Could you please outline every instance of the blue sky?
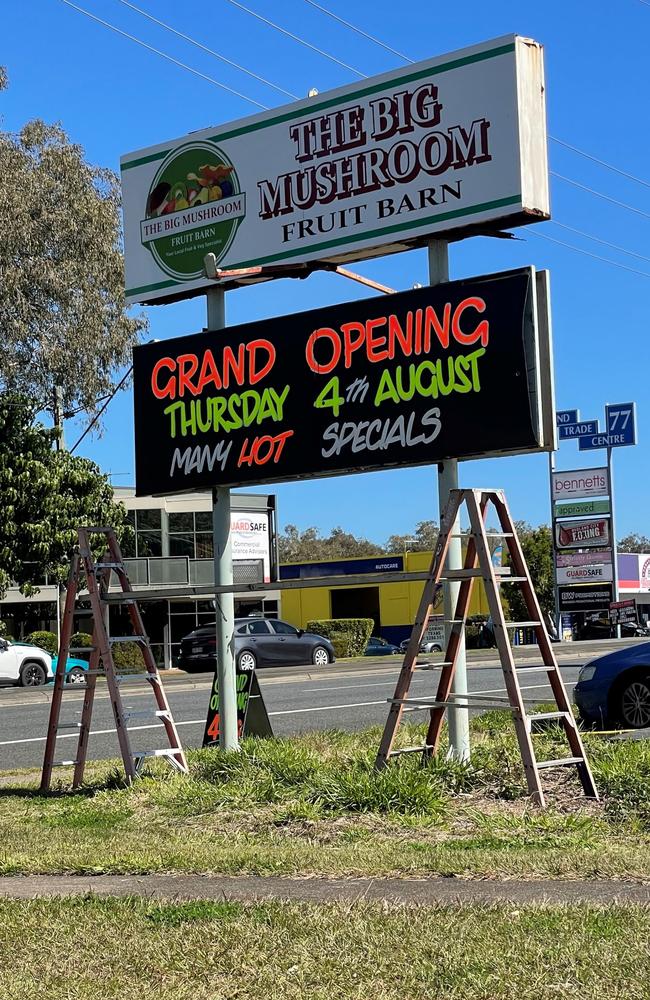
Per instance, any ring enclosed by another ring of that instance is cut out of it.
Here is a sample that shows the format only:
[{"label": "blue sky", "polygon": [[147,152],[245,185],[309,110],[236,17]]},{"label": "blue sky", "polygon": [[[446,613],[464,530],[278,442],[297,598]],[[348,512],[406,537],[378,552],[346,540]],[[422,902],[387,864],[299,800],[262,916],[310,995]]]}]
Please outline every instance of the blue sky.
[{"label": "blue sky", "polygon": [[[451,246],[450,269],[454,278],[532,264],[551,270],[557,407],[580,409],[584,418],[603,417],[605,402],[637,400],[639,446],[619,449],[615,456],[618,536],[633,530],[650,534],[648,507],[650,442],[648,295],[650,291],[650,184],[648,122],[650,5],[639,0],[617,0],[615,16],[606,0],[533,3],[471,0],[449,5],[418,2],[397,6],[384,0],[324,0],[324,6],[417,60],[516,31],[545,44],[549,134],[644,180],[643,186],[551,141],[550,169],[638,210],[631,212],[553,176],[551,222],[519,230],[517,243],[476,238]],[[0,96],[2,127],[14,130],[31,117],[60,122],[93,162],[118,169],[120,154],[256,112],[254,106],[106,29],[58,0],[35,0],[28,19],[25,4],[7,5],[3,13],[3,63],[7,67],[11,89]],[[393,532],[409,533],[417,521],[437,516],[437,476],[434,468],[419,468],[277,486],[281,523],[315,524],[324,532],[337,525],[380,541]],[[303,96],[314,86],[321,92],[359,79],[349,70],[283,36],[225,0],[214,0],[208,5],[180,5],[169,0],[136,0],[138,6],[291,92]],[[400,59],[333,20],[303,0],[246,0],[246,5],[369,76],[402,65]],[[78,5],[269,108],[285,103],[285,97],[141,17],[118,0],[80,0]],[[306,281],[283,281],[227,294],[227,318],[232,324],[366,296],[364,289],[334,275],[317,275]],[[549,520],[548,467],[546,455],[462,463],[460,485],[504,487],[514,515],[538,524]],[[124,391],[110,406],[102,438],[87,438],[80,450],[113,475],[116,486],[133,484],[132,394]],[[427,279],[426,252],[415,251],[356,266],[359,271],[400,290]],[[165,338],[201,330],[206,320],[203,298],[170,306],[148,308],[152,337]],[[563,443],[557,458],[560,469],[597,465],[606,453],[579,454],[575,443]],[[631,256],[558,226],[558,222],[637,254]],[[552,238],[630,268],[618,267],[551,242]],[[73,443],[84,424],[67,426],[68,443]]]}]

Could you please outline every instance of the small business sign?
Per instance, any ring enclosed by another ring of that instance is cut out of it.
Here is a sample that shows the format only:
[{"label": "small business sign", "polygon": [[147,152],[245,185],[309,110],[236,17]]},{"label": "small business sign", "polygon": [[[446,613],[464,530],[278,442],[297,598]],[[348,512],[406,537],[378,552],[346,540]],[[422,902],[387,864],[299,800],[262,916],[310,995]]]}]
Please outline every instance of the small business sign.
[{"label": "small business sign", "polygon": [[575,425],[579,422],[579,409],[573,409],[571,410],[556,411],[556,424],[558,428]]},{"label": "small business sign", "polygon": [[578,520],[555,523],[555,535],[557,548],[576,548],[599,547],[608,546],[610,539],[609,518]]},{"label": "small business sign", "polygon": [[606,416],[606,427],[611,447],[630,446],[636,445],[636,403],[607,404],[605,408]]},{"label": "small business sign", "polygon": [[558,427],[558,435],[560,440],[575,438],[591,434],[597,434],[599,430],[599,425],[598,420],[580,422],[575,424],[560,424]]},{"label": "small business sign", "polygon": [[611,549],[597,549],[586,552],[572,551],[556,552],[556,564],[557,568],[588,566],[588,565],[612,563],[612,554]]},{"label": "small business sign", "polygon": [[[246,670],[236,666],[236,686],[237,728],[238,740],[245,736],[258,736],[265,737],[273,735],[268,715],[254,668]],[[221,711],[217,670],[215,669],[202,745],[204,747],[219,745]]]},{"label": "small business sign", "polygon": [[639,556],[639,589],[642,591],[650,591],[650,556],[643,554]]},{"label": "small business sign", "polygon": [[134,349],[134,392],[137,495],[176,493],[216,486],[259,484],[377,469],[431,464],[452,457],[459,459],[546,450],[555,445],[544,436],[553,419],[547,367],[552,352],[543,343],[548,324],[538,322],[537,282],[534,269],[528,268],[497,275],[452,282],[145,345]]},{"label": "small business sign", "polygon": [[422,245],[430,236],[471,235],[550,218],[546,142],[545,89],[542,47],[530,39],[509,35],[390,72],[237,121],[213,127],[125,155],[121,160],[127,301],[144,303],[189,297],[214,284],[204,274],[204,255],[214,254],[219,269],[242,269],[267,265],[352,261]]},{"label": "small business sign", "polygon": [[637,622],[637,614],[636,603],[633,599],[609,603],[609,611],[610,623],[614,625]]},{"label": "small business sign", "polygon": [[604,514],[610,513],[610,505],[609,500],[587,500],[565,503],[554,503],[554,516],[557,518],[564,518]]},{"label": "small business sign", "polygon": [[561,612],[590,612],[608,608],[612,600],[612,586],[608,584],[588,584],[577,586],[562,586],[558,588],[559,602],[559,608]]},{"label": "small business sign", "polygon": [[552,473],[552,498],[554,502],[576,498],[581,498],[595,496],[609,496],[609,477],[607,467],[602,467]]},{"label": "small business sign", "polygon": [[571,584],[601,582],[613,582],[613,568],[611,562],[607,564],[584,565],[563,567],[557,569],[557,584]]}]

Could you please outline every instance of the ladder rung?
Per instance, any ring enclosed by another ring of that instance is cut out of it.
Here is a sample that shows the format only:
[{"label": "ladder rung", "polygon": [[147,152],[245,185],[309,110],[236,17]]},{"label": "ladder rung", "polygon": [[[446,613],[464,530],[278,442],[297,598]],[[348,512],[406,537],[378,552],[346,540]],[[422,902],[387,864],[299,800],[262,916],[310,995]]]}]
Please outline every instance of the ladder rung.
[{"label": "ladder rung", "polygon": [[65,723],[61,723],[56,726],[57,731],[67,729],[76,729],[81,728],[82,722],[67,722]]},{"label": "ladder rung", "polygon": [[531,714],[526,717],[529,722],[544,720],[559,719],[565,719],[570,720],[570,713],[567,711],[557,711],[555,712],[550,712]]},{"label": "ladder rung", "polygon": [[96,647],[92,646],[85,646],[83,647],[70,647],[68,651],[69,654],[78,653],[89,653],[93,651]]},{"label": "ladder rung", "polygon": [[454,569],[446,570],[440,577],[441,580],[462,580],[482,576],[482,570],[477,568],[473,569],[469,568],[460,568],[458,569]]},{"label": "ladder rung", "polygon": [[432,670],[452,665],[452,661],[445,661],[441,662],[437,661],[430,661],[432,662],[424,661],[420,662],[416,661],[415,668],[421,670]]},{"label": "ladder rung", "polygon": [[59,767],[72,766],[76,765],[79,761],[72,759],[74,760],[70,760],[52,761],[52,767]]},{"label": "ladder rung", "polygon": [[499,574],[496,574],[496,579],[499,584],[506,583],[518,583],[529,582],[527,577],[520,576],[518,577]]},{"label": "ladder rung", "polygon": [[585,763],[585,759],[582,757],[569,757],[565,758],[555,759],[544,761],[538,761],[536,766],[540,769],[550,768],[564,766],[581,764]]},{"label": "ladder rung", "polygon": [[557,669],[555,665],[521,665],[515,664],[515,669],[517,673],[538,672],[545,672],[549,673],[554,671]]},{"label": "ladder rung", "polygon": [[[515,537],[513,532],[506,532],[490,531],[492,530],[484,532],[487,538],[508,538]],[[470,537],[475,537],[475,533],[470,531],[466,532],[450,533],[448,537],[466,539]]]},{"label": "ladder rung", "polygon": [[148,680],[154,683],[160,683],[160,678],[158,674],[153,674],[146,671],[137,674],[117,675],[114,676],[115,681],[121,684],[137,681]]},{"label": "ladder rung", "polygon": [[115,644],[131,642],[136,642],[147,643],[149,638],[145,635],[132,635],[130,636],[113,636],[109,637],[109,641],[111,644]]},{"label": "ladder rung", "polygon": [[171,714],[170,710],[159,710],[155,711],[151,710],[137,710],[135,711],[127,711],[123,713],[123,717],[124,721],[128,721],[131,719],[146,718],[157,717],[163,719],[171,719]]},{"label": "ladder rung", "polygon": [[[519,628],[541,626],[543,623],[539,621],[521,621],[510,622],[506,621],[503,625],[507,628]],[[494,624],[497,626],[501,623],[495,622]]]},{"label": "ladder rung", "polygon": [[103,562],[94,564],[94,569],[95,573],[100,572],[107,569],[118,569],[124,571],[124,567],[123,563],[119,562]]},{"label": "ladder rung", "polygon": [[434,749],[433,745],[425,745],[419,746],[413,746],[401,748],[391,751],[390,756],[394,756],[408,753],[421,752],[428,750]]},{"label": "ladder rung", "polygon": [[171,747],[167,749],[150,750],[146,751],[140,751],[132,753],[132,757],[139,759],[169,756],[174,754],[183,752],[181,747]]}]

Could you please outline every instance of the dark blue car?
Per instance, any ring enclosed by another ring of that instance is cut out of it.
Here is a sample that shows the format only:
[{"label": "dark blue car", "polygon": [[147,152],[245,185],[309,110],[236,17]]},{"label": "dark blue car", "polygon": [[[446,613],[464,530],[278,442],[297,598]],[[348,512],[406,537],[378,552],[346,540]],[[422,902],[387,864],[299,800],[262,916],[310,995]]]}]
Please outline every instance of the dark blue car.
[{"label": "dark blue car", "polygon": [[650,642],[644,642],[622,650],[618,650],[593,660],[582,667],[574,692],[574,698],[584,722],[589,725],[622,725],[626,728],[637,729],[650,727]]}]

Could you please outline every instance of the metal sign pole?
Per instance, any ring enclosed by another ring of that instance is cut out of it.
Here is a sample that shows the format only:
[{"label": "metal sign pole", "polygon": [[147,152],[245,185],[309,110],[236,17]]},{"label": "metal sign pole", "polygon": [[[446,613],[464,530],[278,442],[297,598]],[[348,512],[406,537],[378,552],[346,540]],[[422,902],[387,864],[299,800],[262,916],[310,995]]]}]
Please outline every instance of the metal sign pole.
[{"label": "metal sign pole", "polygon": [[[219,728],[219,743],[221,748],[227,750],[239,750],[237,725],[236,680],[234,649],[234,596],[232,592],[217,592],[215,596],[217,668],[220,713]],[[215,586],[233,586],[233,572],[231,542],[231,517],[230,488],[213,488],[213,534]],[[207,292],[207,324],[209,330],[223,329],[226,325],[225,310],[225,291],[216,287]]]},{"label": "metal sign pole", "polygon": [[[448,710],[450,754],[461,762],[470,758],[469,718],[467,709],[453,708]],[[436,285],[449,281],[449,264],[448,243],[443,240],[432,240],[428,244],[429,285]],[[458,489],[458,460],[450,459],[438,464],[439,523],[442,523],[442,516],[448,502],[451,490]],[[456,668],[452,691],[455,696],[467,695],[467,674],[464,630],[462,631],[456,661]],[[462,545],[460,534],[460,516],[454,523],[449,544],[446,568],[450,570],[463,568]],[[444,587],[444,614],[446,620],[453,619],[461,583],[447,581]],[[446,625],[447,641],[452,626]]]},{"label": "metal sign pole", "polygon": [[[619,599],[618,582],[617,545],[615,515],[614,487],[613,472],[613,450],[611,446],[607,446],[607,461],[609,485],[610,503],[610,521],[611,541],[613,580],[613,599],[616,603]],[[617,622],[616,627],[616,637],[621,639],[621,626]]]},{"label": "metal sign pole", "polygon": [[548,452],[549,468],[549,480],[551,512],[551,534],[552,550],[554,607],[556,631],[559,639],[563,639],[561,615],[559,604],[559,592],[557,576],[557,554],[555,532],[555,525],[556,521],[554,496],[553,489],[553,474],[555,470],[555,457],[554,452]]}]

